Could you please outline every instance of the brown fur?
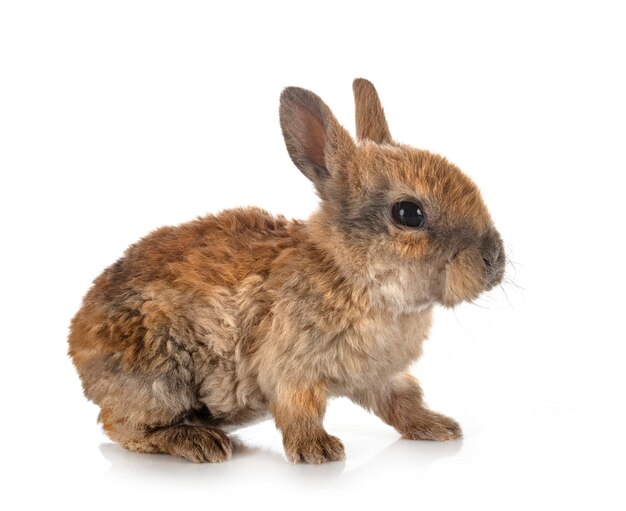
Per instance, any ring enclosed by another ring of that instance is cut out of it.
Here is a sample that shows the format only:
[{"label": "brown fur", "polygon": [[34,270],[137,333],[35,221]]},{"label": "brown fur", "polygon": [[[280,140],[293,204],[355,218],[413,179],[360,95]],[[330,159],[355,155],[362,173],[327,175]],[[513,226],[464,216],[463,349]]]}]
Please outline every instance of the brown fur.
[{"label": "brown fur", "polygon": [[369,81],[357,78],[353,83],[353,89],[355,100],[355,118],[357,138],[362,141],[366,140],[370,140],[379,144],[389,144],[393,143],[391,136],[380,100],[376,91]]},{"label": "brown fur", "polygon": [[[426,409],[418,382],[404,371],[418,356],[429,329],[433,304],[450,306],[473,298],[502,280],[503,246],[475,185],[453,165],[438,155],[392,143],[376,91],[368,81],[356,80],[357,133],[363,141],[357,145],[316,95],[303,89],[287,88],[281,97],[280,119],[287,147],[295,164],[315,185],[322,203],[308,222],[289,221],[254,208],[230,210],[177,226],[158,229],[127,249],[123,257],[98,276],[72,323],[68,349],[83,383],[85,395],[101,407],[100,419],[107,434],[126,448],[143,452],[165,452],[197,462],[227,460],[232,454],[232,444],[221,426],[245,424],[271,413],[282,433],[288,460],[314,463],[344,459],[342,442],[326,433],[322,425],[327,398],[342,395],[373,411],[407,438],[446,440],[462,435],[457,422]],[[392,223],[391,205],[409,197],[422,202],[428,220],[423,229],[405,228]]]}]

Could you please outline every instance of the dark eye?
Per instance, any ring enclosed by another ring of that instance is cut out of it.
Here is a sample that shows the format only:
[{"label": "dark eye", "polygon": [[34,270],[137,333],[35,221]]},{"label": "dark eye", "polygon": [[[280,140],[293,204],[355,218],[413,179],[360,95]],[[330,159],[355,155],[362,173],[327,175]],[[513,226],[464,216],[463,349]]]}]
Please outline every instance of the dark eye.
[{"label": "dark eye", "polygon": [[416,203],[408,201],[402,201],[393,205],[392,211],[392,215],[395,222],[403,226],[420,228],[424,225],[425,219],[422,207]]}]

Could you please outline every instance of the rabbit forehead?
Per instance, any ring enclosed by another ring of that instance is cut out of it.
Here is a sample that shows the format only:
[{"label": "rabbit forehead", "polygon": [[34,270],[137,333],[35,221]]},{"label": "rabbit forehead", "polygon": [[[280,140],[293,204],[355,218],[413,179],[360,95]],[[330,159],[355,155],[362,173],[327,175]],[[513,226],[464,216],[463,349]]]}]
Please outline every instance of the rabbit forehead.
[{"label": "rabbit forehead", "polygon": [[478,188],[468,176],[442,156],[408,146],[398,145],[381,145],[370,143],[365,143],[360,146],[356,156],[354,170],[356,182],[371,193],[387,195],[391,200],[399,200],[414,197],[424,202],[431,212],[444,219],[448,224],[465,225],[483,231],[491,225],[491,219]]}]

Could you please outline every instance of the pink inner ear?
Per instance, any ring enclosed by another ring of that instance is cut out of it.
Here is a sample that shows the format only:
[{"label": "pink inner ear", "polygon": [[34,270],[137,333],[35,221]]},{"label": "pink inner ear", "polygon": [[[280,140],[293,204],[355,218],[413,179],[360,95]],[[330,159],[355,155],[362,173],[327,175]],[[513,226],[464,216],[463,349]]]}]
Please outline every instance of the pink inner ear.
[{"label": "pink inner ear", "polygon": [[326,135],[322,119],[314,112],[310,110],[303,105],[299,105],[298,110],[300,121],[295,134],[304,149],[304,156],[318,167],[327,168],[325,160],[325,153]]}]

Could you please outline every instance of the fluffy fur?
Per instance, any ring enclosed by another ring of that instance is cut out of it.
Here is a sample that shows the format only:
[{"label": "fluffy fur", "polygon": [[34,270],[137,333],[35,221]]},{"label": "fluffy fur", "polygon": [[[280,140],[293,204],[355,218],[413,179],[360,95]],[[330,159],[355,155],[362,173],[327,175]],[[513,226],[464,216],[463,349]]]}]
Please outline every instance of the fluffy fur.
[{"label": "fluffy fur", "polygon": [[[393,143],[377,93],[369,81],[359,79],[354,82],[358,143],[340,126],[329,109],[314,93],[298,88],[285,88],[280,101],[280,121],[289,154],[297,167],[313,182],[321,199],[319,209],[307,222],[289,221],[254,208],[229,210],[178,226],[158,229],[127,249],[123,257],[97,277],[71,325],[69,352],[81,378],[86,396],[101,407],[100,420],[111,439],[132,450],[177,455],[198,463],[229,460],[233,446],[223,426],[244,424],[271,414],[282,434],[288,460],[315,463],[344,459],[342,441],[326,433],[322,424],[327,398],[342,395],[369,409],[410,439],[447,440],[462,436],[456,421],[426,409],[418,382],[404,371],[419,356],[430,327],[433,305],[451,306],[473,298],[501,281],[504,264],[502,243],[475,185],[451,163],[437,155]],[[420,230],[397,226],[390,215],[394,203],[411,197],[422,202],[427,222]]]}]

